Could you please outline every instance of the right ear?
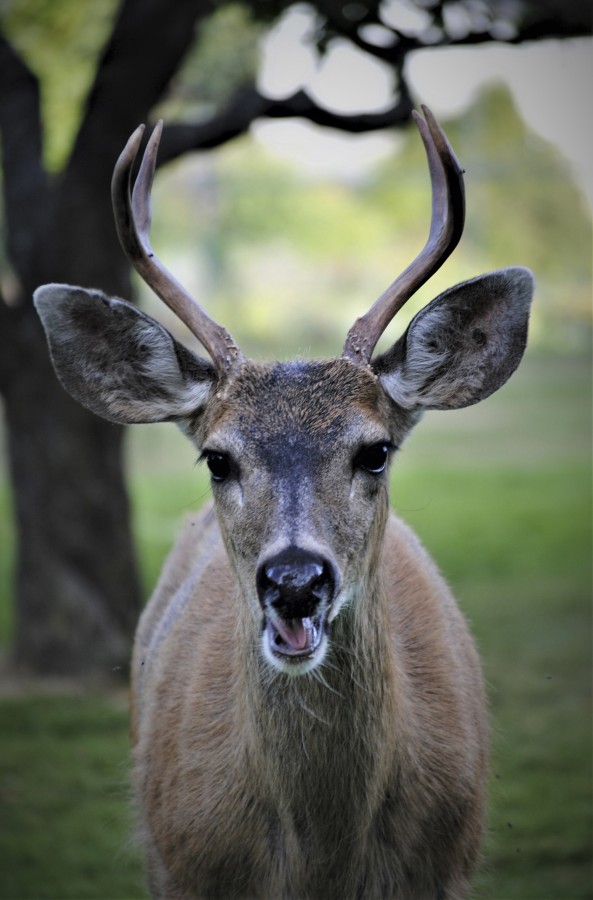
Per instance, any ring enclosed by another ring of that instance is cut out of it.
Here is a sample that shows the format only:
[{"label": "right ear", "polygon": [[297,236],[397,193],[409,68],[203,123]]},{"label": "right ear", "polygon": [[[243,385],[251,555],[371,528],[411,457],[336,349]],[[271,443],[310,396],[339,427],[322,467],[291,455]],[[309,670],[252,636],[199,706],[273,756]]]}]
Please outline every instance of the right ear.
[{"label": "right ear", "polygon": [[189,351],[179,343],[155,320],[125,301],[109,298],[99,291],[58,284],[49,284],[38,288],[34,294],[34,301],[46,333],[53,365],[63,386],[78,401],[93,412],[109,420],[124,424],[183,419],[203,407],[216,382],[216,374],[212,365]]}]

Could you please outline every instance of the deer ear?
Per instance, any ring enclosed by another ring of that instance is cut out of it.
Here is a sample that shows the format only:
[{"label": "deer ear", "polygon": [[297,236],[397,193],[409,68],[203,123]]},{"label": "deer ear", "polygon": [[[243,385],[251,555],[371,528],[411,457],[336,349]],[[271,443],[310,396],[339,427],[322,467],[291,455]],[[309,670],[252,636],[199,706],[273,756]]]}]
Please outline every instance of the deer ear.
[{"label": "deer ear", "polygon": [[195,413],[206,402],[216,378],[213,367],[183,347],[156,321],[125,301],[109,298],[99,291],[58,284],[47,284],[34,292],[34,302],[46,332],[53,364],[59,378],[66,390],[78,401],[93,412],[109,420],[122,424],[178,420]]},{"label": "deer ear", "polygon": [[488,396],[504,384],[519,364],[526,345],[529,310],[533,292],[533,276],[528,269],[516,267],[490,273],[455,286],[439,296],[417,314],[404,334],[392,348],[373,362],[373,368],[390,398],[403,408],[418,411],[425,409],[453,409],[471,405]]}]

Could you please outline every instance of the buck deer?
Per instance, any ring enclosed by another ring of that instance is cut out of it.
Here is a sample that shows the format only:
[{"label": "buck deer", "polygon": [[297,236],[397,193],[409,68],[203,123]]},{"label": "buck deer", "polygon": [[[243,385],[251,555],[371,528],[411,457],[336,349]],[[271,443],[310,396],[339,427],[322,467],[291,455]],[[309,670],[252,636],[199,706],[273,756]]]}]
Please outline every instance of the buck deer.
[{"label": "buck deer", "polygon": [[459,242],[464,222],[463,173],[435,117],[425,108],[416,120],[427,154],[433,194],[429,239],[418,257],[350,330],[340,359],[263,364],[245,359],[228,332],[214,322],[155,257],[149,244],[150,196],[161,125],[150,138],[130,197],[131,171],[142,140],[142,125],[132,136],[115,166],[112,189],[117,228],[123,248],[140,275],[203,343],[211,363],[180,345],[160,324],[128,303],[79,286],[47,285],[36,290],[35,301],[47,333],[55,368],[67,391],[91,410],[120,424],[174,420],[192,440],[210,469],[215,504],[188,520],[138,626],[133,662],[132,717],[134,783],[152,893],[161,898],[303,898],[437,900],[466,897],[478,857],[483,826],[488,748],[487,714],[479,662],[469,631],[444,580],[413,533],[389,511],[389,460],[424,410],[466,407],[491,394],[508,379],[523,355],[533,283],[528,269],[511,268],[474,278],[443,293],[422,309],[390,350],[373,358],[376,342],[398,309],[441,265]]}]

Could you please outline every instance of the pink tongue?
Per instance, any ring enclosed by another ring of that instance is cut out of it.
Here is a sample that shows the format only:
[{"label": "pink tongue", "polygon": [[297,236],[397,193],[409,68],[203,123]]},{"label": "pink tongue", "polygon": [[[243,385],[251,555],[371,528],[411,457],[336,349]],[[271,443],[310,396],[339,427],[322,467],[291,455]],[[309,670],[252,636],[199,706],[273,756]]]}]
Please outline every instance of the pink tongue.
[{"label": "pink tongue", "polygon": [[280,635],[286,643],[290,646],[292,650],[299,651],[306,649],[308,642],[308,633],[303,619],[297,618],[289,620],[274,620],[274,625]]}]

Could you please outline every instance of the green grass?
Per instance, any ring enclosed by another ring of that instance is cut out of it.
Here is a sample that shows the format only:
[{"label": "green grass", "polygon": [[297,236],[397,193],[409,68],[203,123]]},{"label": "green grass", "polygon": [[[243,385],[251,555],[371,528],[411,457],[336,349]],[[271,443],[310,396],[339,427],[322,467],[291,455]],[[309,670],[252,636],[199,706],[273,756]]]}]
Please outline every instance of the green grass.
[{"label": "green grass", "polygon": [[129,898],[142,896],[142,877],[138,851],[132,840],[132,818],[128,803],[127,757],[128,753],[126,704],[95,696],[80,697],[47,695],[34,697],[21,696],[3,700],[0,706],[0,859],[0,896],[4,898],[80,900],[84,898]]},{"label": "green grass", "polygon": [[[413,525],[452,584],[479,643],[490,697],[493,727],[489,837],[475,895],[480,900],[584,900],[592,897],[591,574],[590,366],[588,360],[528,359],[512,383],[484,404],[466,411],[428,415],[398,456],[394,469],[392,498],[400,514]],[[133,844],[127,789],[127,716],[120,697],[22,693],[0,700],[0,898],[142,898],[141,866]],[[171,428],[145,428],[134,432],[130,447],[136,531],[147,590],[152,585],[185,513],[201,503],[208,492],[205,472],[194,467],[194,453]],[[12,533],[0,518],[0,538],[6,547]],[[7,618],[5,597],[0,604],[0,619]]]},{"label": "green grass", "polygon": [[[450,534],[438,537],[434,521],[425,522],[426,512],[412,516],[440,562],[455,583],[459,599],[473,627],[481,649],[494,722],[488,870],[481,879],[480,897],[495,900],[591,897],[591,727],[590,712],[591,592],[588,562],[590,525],[588,497],[580,493],[589,473],[575,468],[568,473],[542,470],[518,475],[514,472],[464,473],[465,499],[449,512]],[[510,522],[501,515],[505,509],[514,513]]]}]

